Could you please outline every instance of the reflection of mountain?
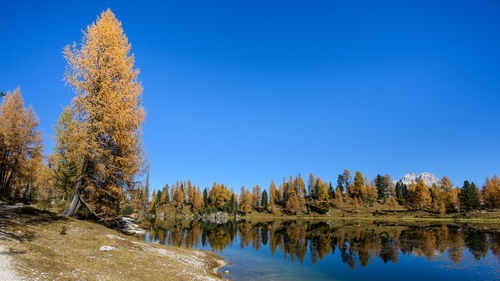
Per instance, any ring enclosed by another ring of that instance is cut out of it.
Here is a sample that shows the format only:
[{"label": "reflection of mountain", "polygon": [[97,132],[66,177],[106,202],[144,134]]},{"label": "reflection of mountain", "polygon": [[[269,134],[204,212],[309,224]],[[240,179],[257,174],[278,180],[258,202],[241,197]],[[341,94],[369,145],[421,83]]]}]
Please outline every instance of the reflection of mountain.
[{"label": "reflection of mountain", "polygon": [[[355,268],[358,263],[363,267],[367,266],[376,257],[380,258],[384,263],[390,262],[397,263],[400,254],[424,257],[431,261],[438,256],[448,257],[452,262],[457,263],[462,259],[464,249],[468,249],[475,259],[479,260],[486,256],[489,249],[500,259],[500,232],[480,230],[467,226],[445,225],[429,225],[423,226],[405,225],[375,225],[343,224],[335,222],[277,221],[253,223],[247,222],[232,222],[222,225],[210,225],[195,221],[174,224],[163,229],[151,230],[153,241],[165,244],[196,248],[202,245],[211,247],[213,251],[223,252],[225,248],[236,246],[243,248],[251,247],[256,250],[268,245],[273,257],[279,248],[287,260],[304,262],[306,256],[309,255],[314,265],[326,256],[340,250],[341,261],[351,268]],[[232,245],[238,237],[239,244]]]},{"label": "reflection of mountain", "polygon": [[427,172],[418,174],[414,173],[410,173],[406,174],[398,181],[394,181],[394,184],[398,182],[408,185],[409,185],[413,182],[417,183],[420,179],[424,179],[423,180],[427,186],[431,186],[434,184],[438,185],[440,184],[440,180],[431,173],[425,173]]}]

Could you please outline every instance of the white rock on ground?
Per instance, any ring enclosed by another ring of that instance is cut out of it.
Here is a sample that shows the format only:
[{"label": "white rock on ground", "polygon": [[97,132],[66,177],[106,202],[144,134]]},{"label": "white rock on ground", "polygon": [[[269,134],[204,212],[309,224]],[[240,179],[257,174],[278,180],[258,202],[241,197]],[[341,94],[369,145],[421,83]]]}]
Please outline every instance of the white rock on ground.
[{"label": "white rock on ground", "polygon": [[115,247],[109,246],[102,246],[98,249],[101,251],[111,251],[116,249]]},{"label": "white rock on ground", "polygon": [[8,251],[3,245],[0,245],[0,280],[4,280],[13,281],[23,280],[16,272],[13,268],[12,263],[12,258],[9,256]]}]

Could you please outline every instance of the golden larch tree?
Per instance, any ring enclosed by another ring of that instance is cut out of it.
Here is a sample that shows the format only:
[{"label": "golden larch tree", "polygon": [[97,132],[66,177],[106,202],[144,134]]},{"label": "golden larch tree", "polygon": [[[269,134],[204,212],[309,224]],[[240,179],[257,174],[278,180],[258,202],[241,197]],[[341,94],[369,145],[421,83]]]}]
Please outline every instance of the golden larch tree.
[{"label": "golden larch tree", "polygon": [[108,226],[119,216],[119,203],[124,193],[134,188],[134,183],[144,164],[142,137],[142,126],[145,116],[145,112],[142,106],[142,87],[138,80],[139,71],[134,68],[134,56],[130,52],[131,47],[120,23],[108,8],[84,32],[81,45],[65,46],[64,55],[68,64],[66,69],[65,78],[66,83],[71,86],[76,95],[72,103],[76,118],[82,127],[84,141],[83,150],[83,160],[81,176],[77,182],[74,199],[65,214],[70,216],[75,215],[80,203],[84,204]]},{"label": "golden larch tree", "polygon": [[31,106],[27,109],[25,108],[20,89],[18,88],[12,92],[8,92],[3,98],[0,109],[0,197],[11,197],[14,190],[20,193],[20,186],[28,186],[28,192],[30,192],[32,183],[35,179],[40,166],[42,163],[42,149],[41,132],[37,130],[39,122]]}]

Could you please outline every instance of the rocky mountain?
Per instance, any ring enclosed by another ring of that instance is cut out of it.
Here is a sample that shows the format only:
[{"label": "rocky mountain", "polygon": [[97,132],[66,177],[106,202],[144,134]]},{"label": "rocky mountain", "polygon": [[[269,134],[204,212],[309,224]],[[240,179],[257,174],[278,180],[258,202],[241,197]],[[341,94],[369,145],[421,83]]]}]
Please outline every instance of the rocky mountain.
[{"label": "rocky mountain", "polygon": [[438,185],[440,184],[440,180],[435,176],[431,173],[424,172],[419,174],[413,173],[409,173],[404,175],[399,181],[395,181],[394,184],[398,182],[408,185],[412,183],[412,182],[416,182],[420,180],[422,178],[426,184],[427,186],[431,186],[434,184]]}]

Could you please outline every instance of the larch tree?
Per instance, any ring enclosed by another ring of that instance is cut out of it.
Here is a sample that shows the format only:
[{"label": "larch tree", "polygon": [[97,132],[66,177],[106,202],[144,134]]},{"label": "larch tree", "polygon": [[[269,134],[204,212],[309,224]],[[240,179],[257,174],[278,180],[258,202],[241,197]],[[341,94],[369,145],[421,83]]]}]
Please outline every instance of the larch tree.
[{"label": "larch tree", "polygon": [[363,198],[364,197],[364,193],[365,187],[364,188],[365,182],[363,176],[360,171],[356,171],[354,179],[354,182],[351,189],[351,197],[356,197],[359,199],[358,200]]},{"label": "larch tree", "polygon": [[12,92],[9,92],[3,97],[0,109],[0,197],[11,197],[13,189],[12,187],[16,187],[16,193],[20,193],[20,186],[27,186],[28,193],[30,192],[32,183],[35,179],[38,168],[42,163],[42,149],[41,132],[37,130],[39,122],[31,106],[27,109],[25,108],[20,89],[18,88]]},{"label": "larch tree", "polygon": [[413,208],[418,210],[422,210],[426,208],[430,205],[432,199],[431,198],[430,190],[423,180],[424,179],[419,179],[418,183],[413,182],[410,185],[408,193],[408,202],[409,206]]},{"label": "larch tree", "polygon": [[278,197],[278,191],[275,184],[274,180],[271,180],[270,186],[269,189],[269,201],[268,208],[272,211],[275,207]]},{"label": "larch tree", "polygon": [[350,191],[351,187],[351,174],[349,170],[347,169],[345,169],[342,175],[342,177],[344,181],[344,188],[348,191]]},{"label": "larch tree", "polygon": [[64,55],[68,63],[65,75],[65,82],[71,86],[76,95],[72,103],[76,118],[82,127],[84,141],[82,169],[75,188],[75,194],[71,205],[63,214],[74,216],[83,202],[105,225],[111,225],[119,215],[119,204],[124,193],[134,188],[136,179],[144,165],[144,156],[142,140],[142,126],[145,116],[145,112],[142,106],[142,87],[138,79],[139,71],[134,68],[134,56],[130,52],[131,47],[120,23],[108,8],[84,32],[81,45],[65,46]]},{"label": "larch tree", "polygon": [[325,182],[320,186],[319,185],[318,196],[318,210],[320,213],[324,213],[328,212],[330,205],[330,198],[328,192],[329,183]]},{"label": "larch tree", "polygon": [[241,193],[239,205],[239,210],[242,214],[246,214],[250,212],[251,210],[250,195],[249,191],[244,188],[244,186],[242,186],[241,189]]},{"label": "larch tree", "polygon": [[251,195],[252,200],[252,204],[251,202],[253,208],[256,208],[261,206],[261,189],[259,185],[255,185],[253,188],[252,193],[252,197]]},{"label": "larch tree", "polygon": [[161,195],[159,203],[162,204],[168,203],[169,199],[169,187],[167,183],[164,187],[162,192]]},{"label": "larch tree", "polygon": [[192,207],[193,213],[198,213],[201,211],[203,202],[201,190],[198,186],[195,190],[194,196],[193,203]]},{"label": "larch tree", "polygon": [[492,208],[499,208],[500,206],[500,178],[496,175],[490,179],[486,178],[485,184],[484,184],[482,192],[483,196],[483,199],[487,207]]}]

